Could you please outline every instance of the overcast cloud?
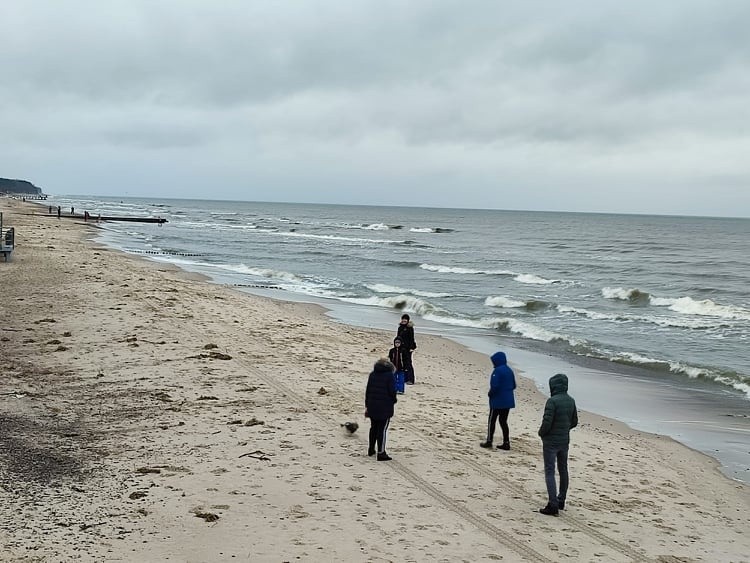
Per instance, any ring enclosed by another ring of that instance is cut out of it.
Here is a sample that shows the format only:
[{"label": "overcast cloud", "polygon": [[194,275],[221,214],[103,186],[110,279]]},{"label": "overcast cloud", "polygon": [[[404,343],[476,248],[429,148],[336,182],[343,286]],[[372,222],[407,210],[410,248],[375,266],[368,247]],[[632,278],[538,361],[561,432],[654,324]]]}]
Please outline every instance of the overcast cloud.
[{"label": "overcast cloud", "polygon": [[554,210],[750,216],[750,2],[719,0],[532,2],[313,1],[299,2],[111,0],[105,1],[26,1],[0,3],[0,176],[32,180],[48,193]]}]

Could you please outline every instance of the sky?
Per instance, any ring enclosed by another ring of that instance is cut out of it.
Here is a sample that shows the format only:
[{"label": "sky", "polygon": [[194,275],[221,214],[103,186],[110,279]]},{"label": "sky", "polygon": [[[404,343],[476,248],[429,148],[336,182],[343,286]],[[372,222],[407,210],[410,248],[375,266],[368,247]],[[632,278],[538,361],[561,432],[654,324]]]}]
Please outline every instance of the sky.
[{"label": "sky", "polygon": [[750,2],[745,0],[573,1],[329,1],[65,0],[0,2],[0,176],[30,180],[47,193],[329,203],[750,217]]}]

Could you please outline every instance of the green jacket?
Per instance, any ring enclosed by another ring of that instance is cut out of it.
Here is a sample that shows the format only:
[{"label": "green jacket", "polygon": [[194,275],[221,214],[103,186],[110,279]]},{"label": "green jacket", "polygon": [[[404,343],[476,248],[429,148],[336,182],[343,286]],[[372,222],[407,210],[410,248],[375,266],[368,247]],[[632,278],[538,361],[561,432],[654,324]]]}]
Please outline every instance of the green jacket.
[{"label": "green jacket", "polygon": [[578,424],[577,411],[575,401],[567,392],[568,388],[568,377],[564,374],[557,374],[551,377],[549,381],[551,396],[546,403],[542,423],[538,433],[545,446],[565,446],[569,444],[569,431]]}]

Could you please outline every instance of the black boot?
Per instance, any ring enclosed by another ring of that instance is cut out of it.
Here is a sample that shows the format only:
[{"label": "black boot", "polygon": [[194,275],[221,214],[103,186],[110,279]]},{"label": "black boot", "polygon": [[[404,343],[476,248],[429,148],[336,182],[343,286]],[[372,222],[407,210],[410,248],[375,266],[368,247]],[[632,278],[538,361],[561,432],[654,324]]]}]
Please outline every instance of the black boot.
[{"label": "black boot", "polygon": [[545,507],[539,510],[540,513],[546,515],[554,516],[558,516],[559,513],[558,508],[553,506],[549,504],[548,503]]},{"label": "black boot", "polygon": [[385,452],[381,452],[377,454],[377,461],[390,461],[392,458]]},{"label": "black boot", "polygon": [[489,440],[481,443],[480,442],[480,447],[485,448],[492,448],[493,444],[491,440],[490,442]]},{"label": "black boot", "polygon": [[502,444],[497,446],[497,449],[506,450],[510,450],[510,446],[509,442],[503,442]]}]

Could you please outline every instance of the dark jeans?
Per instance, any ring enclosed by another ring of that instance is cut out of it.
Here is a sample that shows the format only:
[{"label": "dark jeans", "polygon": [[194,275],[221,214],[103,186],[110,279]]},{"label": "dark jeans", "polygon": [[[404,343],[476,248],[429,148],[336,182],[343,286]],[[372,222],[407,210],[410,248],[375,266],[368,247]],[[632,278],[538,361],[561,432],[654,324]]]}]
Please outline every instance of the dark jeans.
[{"label": "dark jeans", "polygon": [[414,369],[412,362],[412,350],[403,350],[403,369],[405,376],[405,382],[411,384],[415,383]]},{"label": "dark jeans", "polygon": [[[559,446],[554,446],[543,444],[543,454],[545,474],[545,479],[548,493],[549,505],[554,508],[559,508],[559,503],[564,503],[569,485],[568,464],[568,453],[569,445]],[[556,463],[560,478],[560,483],[559,494],[557,490],[555,478],[555,467]]]},{"label": "dark jeans", "polygon": [[375,450],[377,444],[377,453],[385,453],[386,451],[387,430],[390,422],[390,418],[382,420],[375,420],[371,419],[371,425],[369,433],[369,451]]},{"label": "dark jeans", "polygon": [[492,444],[496,425],[496,421],[499,420],[501,429],[503,434],[503,443],[509,443],[509,428],[507,422],[510,408],[498,409],[492,409],[491,407],[488,419],[487,438],[487,442]]}]

